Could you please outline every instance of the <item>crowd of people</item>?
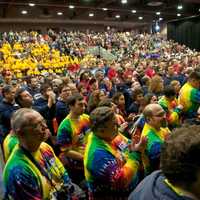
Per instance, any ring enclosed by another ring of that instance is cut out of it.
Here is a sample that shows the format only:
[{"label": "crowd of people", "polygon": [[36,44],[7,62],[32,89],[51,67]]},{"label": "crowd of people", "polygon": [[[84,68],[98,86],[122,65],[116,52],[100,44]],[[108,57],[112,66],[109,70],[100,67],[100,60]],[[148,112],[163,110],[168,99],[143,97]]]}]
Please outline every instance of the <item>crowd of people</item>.
[{"label": "crowd of people", "polygon": [[[22,200],[41,199],[128,199],[185,199],[189,200],[200,199],[199,188],[199,180],[200,164],[197,158],[200,151],[200,131],[199,127],[200,121],[200,53],[185,46],[166,39],[160,35],[138,34],[131,32],[119,32],[112,30],[103,33],[89,32],[56,32],[49,30],[47,34],[43,35],[37,32],[14,32],[2,33],[0,37],[0,68],[1,72],[0,103],[0,139],[5,165],[3,171],[4,199]],[[104,49],[104,55],[99,49]]]}]

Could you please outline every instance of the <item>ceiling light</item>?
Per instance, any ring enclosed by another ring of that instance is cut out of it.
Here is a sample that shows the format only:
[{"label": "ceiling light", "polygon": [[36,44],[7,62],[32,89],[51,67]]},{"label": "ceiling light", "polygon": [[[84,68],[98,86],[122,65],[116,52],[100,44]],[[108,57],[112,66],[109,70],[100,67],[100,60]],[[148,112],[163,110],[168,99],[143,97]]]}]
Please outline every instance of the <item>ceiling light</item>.
[{"label": "ceiling light", "polygon": [[127,4],[127,0],[121,0],[122,5],[123,4]]},{"label": "ceiling light", "polygon": [[120,18],[120,15],[116,15],[115,18]]},{"label": "ceiling light", "polygon": [[22,10],[21,13],[21,14],[26,15],[28,12],[26,10]]},{"label": "ceiling light", "polygon": [[160,30],[160,26],[157,24],[155,27],[156,31],[159,31]]},{"label": "ceiling light", "polygon": [[179,17],[182,15],[179,13],[176,15]]},{"label": "ceiling light", "polygon": [[183,9],[183,6],[182,5],[178,5],[177,8],[179,10]]},{"label": "ceiling light", "polygon": [[94,17],[94,13],[89,13],[89,17]]},{"label": "ceiling light", "polygon": [[200,13],[200,8],[199,11]]},{"label": "ceiling light", "polygon": [[135,10],[130,11],[133,13],[134,13],[138,12]]},{"label": "ceiling light", "polygon": [[162,21],[163,20],[162,16],[160,19],[159,17],[159,21]]},{"label": "ceiling light", "polygon": [[143,17],[141,16],[137,18],[140,20],[143,20]]},{"label": "ceiling light", "polygon": [[103,11],[107,11],[109,9],[107,8],[102,8]]},{"label": "ceiling light", "polygon": [[70,9],[74,9],[76,7],[73,5],[69,5],[69,6]]},{"label": "ceiling light", "polygon": [[160,12],[156,12],[156,15],[160,15],[161,13]]},{"label": "ceiling light", "polygon": [[36,5],[34,3],[30,3],[28,4],[30,7],[34,7]]},{"label": "ceiling light", "polygon": [[57,16],[58,14],[60,16],[64,14],[61,12],[57,12]]}]

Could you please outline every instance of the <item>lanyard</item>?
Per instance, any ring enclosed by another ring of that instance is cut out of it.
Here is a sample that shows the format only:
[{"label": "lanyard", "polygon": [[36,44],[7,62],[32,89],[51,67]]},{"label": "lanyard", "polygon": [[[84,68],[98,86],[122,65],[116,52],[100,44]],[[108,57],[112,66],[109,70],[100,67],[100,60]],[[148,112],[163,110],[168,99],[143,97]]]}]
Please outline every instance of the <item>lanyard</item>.
[{"label": "lanyard", "polygon": [[48,174],[40,165],[34,158],[29,151],[27,151],[24,147],[20,146],[20,147],[23,152],[31,161],[38,169],[44,177],[46,177],[49,182],[50,182],[51,186],[55,187],[54,186],[54,184],[53,184],[51,179]]}]

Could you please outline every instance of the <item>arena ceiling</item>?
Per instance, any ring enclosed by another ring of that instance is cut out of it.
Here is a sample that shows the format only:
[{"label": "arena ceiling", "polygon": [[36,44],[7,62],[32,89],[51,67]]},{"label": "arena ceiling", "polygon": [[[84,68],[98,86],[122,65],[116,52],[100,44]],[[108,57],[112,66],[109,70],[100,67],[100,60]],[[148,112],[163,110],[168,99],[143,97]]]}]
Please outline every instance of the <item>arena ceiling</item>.
[{"label": "arena ceiling", "polygon": [[[200,0],[32,0],[28,1],[24,0],[0,0],[0,22],[5,21],[13,20],[36,21],[50,21],[48,22],[58,21],[75,23],[82,22],[90,24],[91,23],[102,23],[109,24],[110,22],[117,23],[124,23],[147,24],[151,23],[155,20],[159,20],[163,22],[166,22],[174,19],[187,17],[196,15],[200,15]],[[183,7],[178,9],[178,5]]]}]

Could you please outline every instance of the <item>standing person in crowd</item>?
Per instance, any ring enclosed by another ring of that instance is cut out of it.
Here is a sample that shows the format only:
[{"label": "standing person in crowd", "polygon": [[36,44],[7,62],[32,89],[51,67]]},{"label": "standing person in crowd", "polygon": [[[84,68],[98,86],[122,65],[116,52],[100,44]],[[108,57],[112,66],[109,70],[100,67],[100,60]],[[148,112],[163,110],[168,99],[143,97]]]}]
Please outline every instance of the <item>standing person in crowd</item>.
[{"label": "standing person in crowd", "polygon": [[200,105],[200,71],[199,69],[195,69],[195,70],[191,72],[188,78],[188,80],[181,89],[180,92],[178,99],[178,103],[183,106],[183,115],[184,119],[189,119],[191,120],[197,117],[197,111]]},{"label": "standing person in crowd", "polygon": [[155,95],[159,98],[163,95],[164,86],[162,77],[158,75],[155,75],[151,80],[149,86],[149,91],[147,92],[152,93]]},{"label": "standing person in crowd", "polygon": [[72,95],[70,88],[68,86],[64,86],[61,88],[61,92],[56,103],[56,112],[55,114],[56,120],[58,124],[59,125],[62,121],[69,113],[69,105],[68,107],[67,101],[68,97]]},{"label": "standing person in crowd", "polygon": [[176,94],[176,98],[178,98],[181,87],[181,85],[179,81],[175,80],[174,80],[170,82],[170,87],[171,85],[174,89]]},{"label": "standing person in crowd", "polygon": [[175,89],[171,86],[169,86],[169,85],[165,87],[164,92],[164,96],[162,96],[158,103],[163,108],[166,113],[166,117],[168,124],[168,126],[170,129],[175,128],[178,126],[180,126],[181,120],[181,114],[183,107],[182,105],[178,105],[178,103],[176,97]]},{"label": "standing person in crowd", "polygon": [[[52,89],[51,85],[47,83],[44,83],[46,84],[41,85],[40,90],[42,96],[34,102],[34,106],[41,110],[40,113],[43,116],[47,122],[48,127],[50,131],[54,136],[55,132],[54,134],[53,124],[53,120],[55,116],[56,100],[56,96]],[[48,106],[49,109],[47,110],[43,110],[40,108]]]},{"label": "standing person in crowd", "polygon": [[26,88],[28,92],[32,95],[33,99],[35,100],[41,97],[41,94],[39,88],[40,84],[38,82],[39,80],[35,77],[27,77],[27,88]]},{"label": "standing person in crowd", "polygon": [[5,85],[2,90],[3,100],[0,104],[0,143],[2,142],[5,137],[9,132],[11,130],[10,121],[12,114],[20,107],[16,104],[15,99],[15,91],[13,87],[9,85]]},{"label": "standing person in crowd", "polygon": [[200,162],[197,158],[200,153],[200,126],[192,125],[194,126],[187,126],[176,129],[174,131],[169,138],[164,144],[161,153],[161,171],[154,171],[151,175],[146,177],[131,194],[129,197],[129,200],[134,200],[136,199],[141,200],[158,200],[162,199],[169,200],[196,200],[200,199],[200,194],[199,190],[200,186],[200,180],[199,176],[200,170]]},{"label": "standing person in crowd", "polygon": [[108,107],[98,107],[90,114],[92,127],[92,132],[89,136],[84,156],[84,168],[86,180],[88,184],[89,190],[89,199],[126,199],[131,189],[135,187],[139,180],[140,155],[140,151],[142,151],[145,145],[146,141],[144,138],[136,145],[132,145],[130,141],[121,135],[118,134],[117,121],[113,109]]},{"label": "standing person in crowd", "polygon": [[51,199],[53,194],[56,196],[61,190],[65,190],[63,194],[67,199],[74,194],[69,192],[73,190],[73,186],[70,180],[66,171],[63,166],[59,160],[55,155],[53,149],[49,145],[44,142],[48,137],[49,132],[46,124],[43,117],[37,112],[31,109],[23,108],[16,111],[16,115],[13,121],[13,125],[12,129],[16,134],[19,140],[19,145],[17,145],[6,164],[3,174],[3,178],[5,186],[5,199],[13,199],[18,200],[25,199]]},{"label": "standing person in crowd", "polygon": [[167,125],[166,120],[166,114],[162,107],[158,104],[150,104],[145,107],[145,108],[143,112],[144,117],[146,122],[142,131],[141,137],[147,137],[147,143],[146,148],[142,156],[143,163],[145,175],[149,174],[155,170],[159,169],[160,161],[160,157],[161,147],[164,142],[169,135],[170,135],[170,131],[169,130],[166,126]]},{"label": "standing person in crowd", "polygon": [[57,144],[59,145],[61,152],[59,157],[63,163],[69,171],[71,178],[77,182],[81,181],[84,177],[83,168],[83,156],[86,143],[88,134],[89,134],[90,128],[90,120],[88,115],[84,114],[85,108],[85,103],[82,96],[79,94],[74,94],[68,98],[67,103],[70,109],[70,112],[68,116],[62,121],[58,129],[57,140]]},{"label": "standing person in crowd", "polygon": [[177,78],[174,71],[174,67],[172,66],[168,66],[166,71],[166,75],[165,73],[163,78],[164,80],[164,86],[170,85],[171,81],[177,80]]},{"label": "standing person in crowd", "polygon": [[143,109],[141,108],[143,108],[144,100],[144,93],[142,89],[138,88],[136,88],[133,92],[133,96],[132,94],[133,98],[132,97],[133,101],[128,110],[129,115],[131,113],[132,113],[136,115],[137,115],[141,113]]}]

